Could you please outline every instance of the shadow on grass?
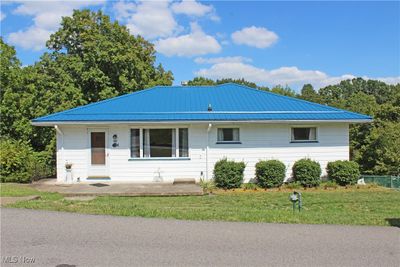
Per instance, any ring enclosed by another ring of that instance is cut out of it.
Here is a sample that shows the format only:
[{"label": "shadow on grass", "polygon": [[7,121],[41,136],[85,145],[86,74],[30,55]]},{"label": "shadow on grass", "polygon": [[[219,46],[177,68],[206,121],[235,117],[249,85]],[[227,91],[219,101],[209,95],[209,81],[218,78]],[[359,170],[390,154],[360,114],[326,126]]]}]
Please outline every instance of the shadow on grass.
[{"label": "shadow on grass", "polygon": [[398,227],[400,228],[400,218],[387,218],[385,219],[391,226]]}]

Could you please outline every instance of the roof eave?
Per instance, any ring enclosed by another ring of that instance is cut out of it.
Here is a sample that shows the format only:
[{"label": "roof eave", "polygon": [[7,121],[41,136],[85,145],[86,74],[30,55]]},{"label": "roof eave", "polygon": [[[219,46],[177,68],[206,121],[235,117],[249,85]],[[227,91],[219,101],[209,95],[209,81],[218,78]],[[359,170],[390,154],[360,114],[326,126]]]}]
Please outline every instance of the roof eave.
[{"label": "roof eave", "polygon": [[163,120],[165,121],[159,120],[135,121],[120,121],[116,120],[112,121],[33,121],[30,123],[34,126],[44,126],[67,125],[93,125],[116,124],[177,124],[182,123],[189,124],[187,123],[193,124],[216,123],[271,123],[276,124],[283,123],[281,124],[290,123],[369,123],[373,121],[373,119],[345,119],[337,120],[331,119],[333,120]]}]

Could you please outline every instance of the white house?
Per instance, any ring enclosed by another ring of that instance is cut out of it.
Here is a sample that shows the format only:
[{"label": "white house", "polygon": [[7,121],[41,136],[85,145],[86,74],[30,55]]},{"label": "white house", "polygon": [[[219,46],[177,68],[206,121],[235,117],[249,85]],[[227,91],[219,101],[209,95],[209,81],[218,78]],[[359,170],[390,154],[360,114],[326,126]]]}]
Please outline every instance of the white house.
[{"label": "white house", "polygon": [[371,117],[297,99],[279,95],[235,84],[225,84],[216,86],[159,86],[42,117],[31,121],[36,126],[55,126],[57,133],[57,182],[64,182],[66,178],[66,163],[72,164],[72,176],[74,181],[89,181],[105,180],[123,182],[171,182],[177,178],[212,179],[214,163],[225,157],[233,160],[246,162],[245,182],[255,178],[255,165],[259,160],[272,159],[280,159],[287,167],[287,180],[291,175],[291,168],[296,160],[306,157],[318,161],[324,171],[328,161],[349,159],[349,124],[371,121]]}]

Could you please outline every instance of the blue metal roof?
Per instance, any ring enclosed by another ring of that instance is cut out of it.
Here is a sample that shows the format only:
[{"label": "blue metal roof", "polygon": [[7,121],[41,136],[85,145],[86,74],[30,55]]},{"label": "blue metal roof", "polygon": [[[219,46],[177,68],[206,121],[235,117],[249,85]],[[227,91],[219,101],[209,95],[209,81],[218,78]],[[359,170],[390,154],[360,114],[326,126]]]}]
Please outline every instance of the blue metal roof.
[{"label": "blue metal roof", "polygon": [[[259,90],[237,84],[230,83],[216,86],[159,86],[109,99],[42,117],[33,120],[34,124],[46,123],[79,122],[134,122],[157,121],[236,121],[259,120],[320,120],[333,121],[337,120],[344,121],[370,121],[371,117],[364,115],[281,95]],[[210,104],[212,111],[207,111]]]}]

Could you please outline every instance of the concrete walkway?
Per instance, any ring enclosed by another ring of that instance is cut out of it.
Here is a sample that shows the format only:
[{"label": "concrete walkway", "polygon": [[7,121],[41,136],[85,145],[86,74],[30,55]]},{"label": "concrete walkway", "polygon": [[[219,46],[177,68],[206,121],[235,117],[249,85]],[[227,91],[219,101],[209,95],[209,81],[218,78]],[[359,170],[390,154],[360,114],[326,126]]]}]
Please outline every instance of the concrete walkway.
[{"label": "concrete walkway", "polygon": [[203,190],[198,184],[180,184],[158,183],[145,184],[125,183],[97,182],[73,184],[56,184],[55,179],[44,179],[32,184],[32,187],[40,191],[49,192],[57,192],[65,196],[104,196],[108,195],[119,196],[176,196],[199,195],[203,195]]},{"label": "concrete walkway", "polygon": [[[36,263],[29,266],[72,266],[292,266],[353,266],[372,267],[383,266],[387,267],[400,266],[400,229],[393,227],[376,227],[325,225],[304,225],[194,221],[105,216],[45,211],[1,208],[1,257],[16,256],[20,259],[34,259]],[[27,264],[6,264],[2,262],[1,266],[27,266]]]}]

